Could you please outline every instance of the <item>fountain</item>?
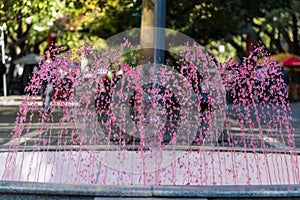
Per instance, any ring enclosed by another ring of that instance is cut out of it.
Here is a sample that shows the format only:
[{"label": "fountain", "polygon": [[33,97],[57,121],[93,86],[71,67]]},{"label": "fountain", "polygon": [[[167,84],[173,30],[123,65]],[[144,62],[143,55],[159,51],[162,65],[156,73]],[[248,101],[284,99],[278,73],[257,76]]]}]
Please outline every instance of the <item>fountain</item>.
[{"label": "fountain", "polygon": [[[145,186],[166,185],[222,186],[229,185],[295,185],[300,184],[299,160],[295,145],[290,109],[286,96],[286,89],[280,68],[274,60],[264,59],[268,54],[262,47],[258,47],[241,63],[229,61],[221,64],[198,44],[187,36],[165,28],[166,44],[165,51],[170,53],[166,64],[150,63],[139,65],[139,28],[113,36],[107,40],[107,49],[99,51],[87,46],[57,57],[50,66],[43,68],[35,74],[28,89],[32,95],[26,96],[19,112],[8,151],[0,155],[5,164],[1,166],[2,180],[50,183],[108,185],[141,185]],[[49,109],[44,112],[40,112],[37,100],[41,83],[50,73],[56,85]]]}]

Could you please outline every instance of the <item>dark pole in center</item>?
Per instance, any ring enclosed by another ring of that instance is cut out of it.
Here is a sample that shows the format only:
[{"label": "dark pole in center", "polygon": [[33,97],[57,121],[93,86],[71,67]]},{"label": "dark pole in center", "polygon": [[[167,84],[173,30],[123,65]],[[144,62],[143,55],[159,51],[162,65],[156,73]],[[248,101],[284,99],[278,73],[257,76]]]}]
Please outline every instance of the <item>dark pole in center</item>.
[{"label": "dark pole in center", "polygon": [[156,0],[155,3],[155,12],[154,23],[155,27],[154,32],[155,30],[154,37],[154,63],[158,64],[162,64],[164,63],[164,59],[165,39],[165,30],[166,10],[166,0]]}]

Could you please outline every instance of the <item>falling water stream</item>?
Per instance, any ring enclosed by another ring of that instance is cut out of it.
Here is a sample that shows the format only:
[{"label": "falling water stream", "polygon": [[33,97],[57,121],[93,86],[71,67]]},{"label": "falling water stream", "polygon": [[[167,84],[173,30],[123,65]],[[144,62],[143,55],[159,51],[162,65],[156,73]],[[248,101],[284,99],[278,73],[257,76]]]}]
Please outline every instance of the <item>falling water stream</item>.
[{"label": "falling water stream", "polygon": [[[183,34],[167,30],[166,63],[162,64],[155,63],[139,64],[138,39],[135,39],[136,31],[123,33],[108,40],[109,47],[104,50],[96,50],[87,45],[59,56],[50,64],[40,63],[41,69],[34,74],[16,119],[15,128],[11,135],[11,141],[7,152],[1,154],[1,158],[5,164],[2,168],[2,180],[46,182],[77,184],[142,185],[247,185],[300,184],[299,157],[295,149],[294,130],[291,124],[291,112],[280,66],[274,60],[266,59],[269,55],[262,47],[258,47],[240,63],[230,60],[221,64],[201,46]],[[54,85],[50,107],[42,113],[39,102],[40,87],[45,81]]]}]

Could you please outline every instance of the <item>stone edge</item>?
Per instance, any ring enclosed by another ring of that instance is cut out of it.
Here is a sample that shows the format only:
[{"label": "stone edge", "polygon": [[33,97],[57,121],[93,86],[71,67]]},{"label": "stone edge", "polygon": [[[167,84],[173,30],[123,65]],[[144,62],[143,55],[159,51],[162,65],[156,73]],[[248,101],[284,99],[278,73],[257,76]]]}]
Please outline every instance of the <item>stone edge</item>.
[{"label": "stone edge", "polygon": [[238,198],[236,197],[249,198],[281,197],[300,197],[300,185],[257,185],[247,186],[242,185],[236,186],[237,185],[214,186],[139,186],[126,186],[104,185],[85,185],[46,183],[29,182],[7,181],[0,181],[0,195],[39,195],[43,196],[47,195],[52,196],[74,196],[105,197],[151,197],[162,198],[183,197],[187,198],[204,197],[227,197]]}]

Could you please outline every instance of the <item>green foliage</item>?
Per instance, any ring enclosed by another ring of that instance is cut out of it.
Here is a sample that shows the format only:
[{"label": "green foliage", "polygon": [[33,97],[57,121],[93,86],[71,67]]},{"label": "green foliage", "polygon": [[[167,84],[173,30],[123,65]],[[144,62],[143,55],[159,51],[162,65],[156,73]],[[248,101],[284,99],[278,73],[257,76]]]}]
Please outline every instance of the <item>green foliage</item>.
[{"label": "green foliage", "polygon": [[180,31],[192,37],[201,44],[216,49],[213,44],[219,45],[220,43],[229,44],[236,49],[237,52],[245,52],[240,55],[245,55],[246,50],[245,47],[246,34],[252,33],[256,35],[257,41],[261,41],[272,53],[283,51],[281,40],[284,39],[288,44],[289,48],[288,52],[300,55],[299,40],[298,42],[299,34],[296,27],[299,27],[299,10],[300,2],[296,0],[264,0],[266,1],[256,0],[247,1],[239,0],[193,0],[189,1],[180,0],[176,1],[167,1],[167,27]]},{"label": "green foliage", "polygon": [[101,15],[95,17],[95,19],[88,25],[90,29],[90,33],[97,35],[102,38],[108,38],[115,34],[134,28],[140,28],[141,0],[137,0],[136,2],[129,0],[109,0],[103,3],[101,8],[103,12]]},{"label": "green foliage", "polygon": [[[53,32],[57,33],[58,45],[68,46],[70,48],[77,48],[84,43],[101,48],[103,47],[103,39],[106,39],[113,35],[129,29],[140,27],[142,4],[142,0],[37,0],[33,1],[23,0],[2,0],[0,3],[0,25],[7,23],[6,35],[7,51],[12,54],[12,48],[21,49],[20,53],[15,52],[15,57],[19,57],[27,52],[34,52],[38,53],[42,52],[46,45],[46,40],[49,33]],[[257,35],[257,41],[261,41],[273,52],[283,52],[282,41],[288,44],[290,53],[300,54],[298,36],[300,2],[296,0],[268,0],[264,1],[258,0],[245,1],[241,0],[189,0],[191,1],[179,0],[175,1],[167,0],[167,6],[166,27],[182,32],[193,38],[202,45],[210,48],[212,52],[217,52],[217,45],[224,44],[242,55],[246,52],[245,46],[246,34],[251,32]]]}]

